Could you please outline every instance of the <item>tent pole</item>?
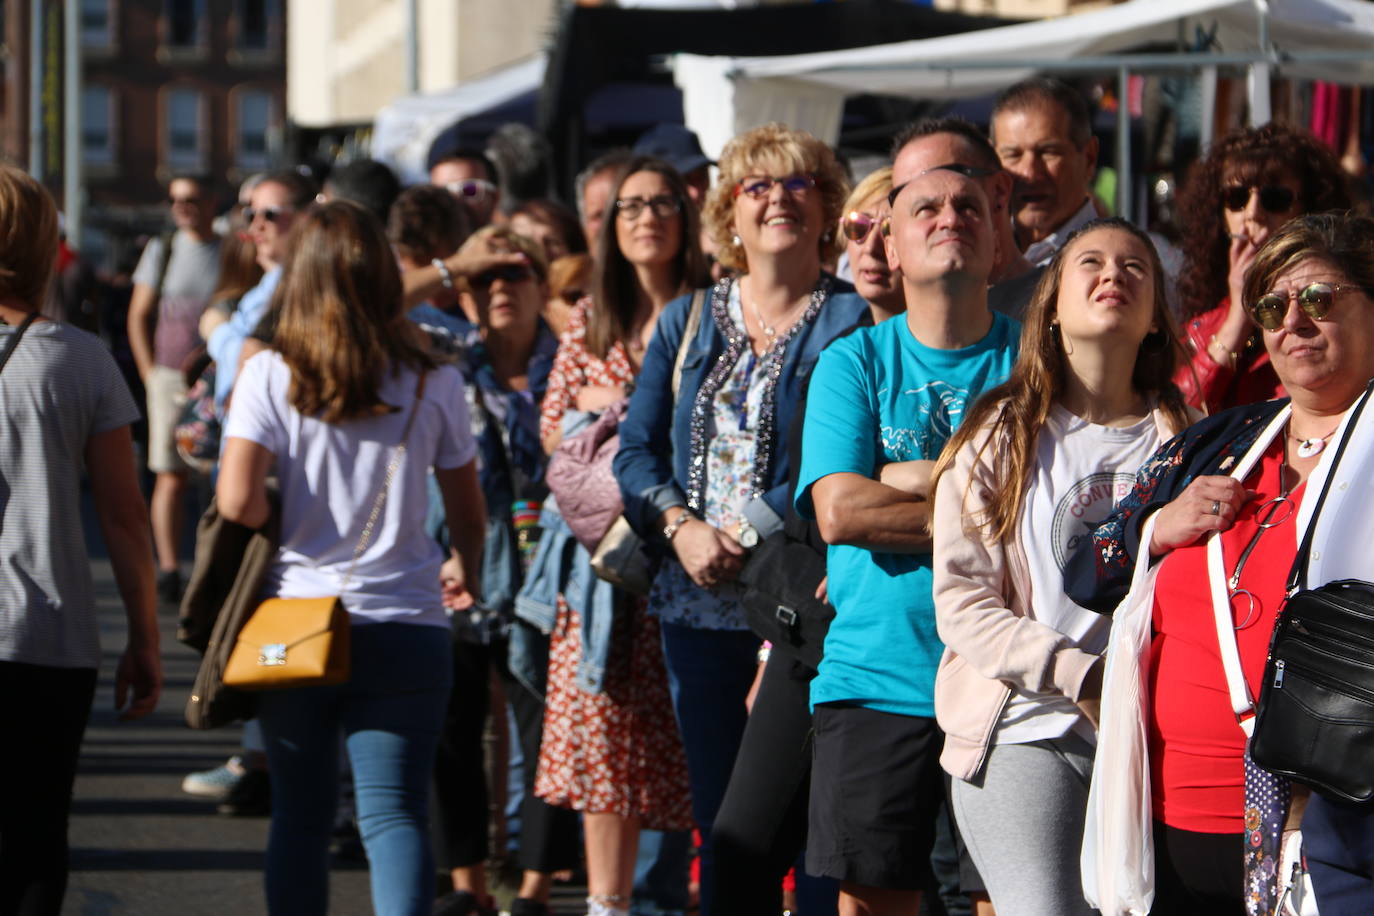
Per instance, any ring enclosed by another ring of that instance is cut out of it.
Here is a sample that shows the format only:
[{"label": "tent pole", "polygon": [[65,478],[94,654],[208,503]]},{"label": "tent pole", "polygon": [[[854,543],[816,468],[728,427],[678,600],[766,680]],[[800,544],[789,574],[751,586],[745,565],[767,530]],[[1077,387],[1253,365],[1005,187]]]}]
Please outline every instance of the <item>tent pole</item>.
[{"label": "tent pole", "polygon": [[1133,184],[1131,172],[1131,127],[1128,95],[1130,74],[1129,67],[1121,67],[1118,71],[1117,153],[1117,165],[1116,212],[1118,217],[1132,222],[1132,190]]},{"label": "tent pole", "polygon": [[1216,118],[1216,103],[1218,84],[1218,69],[1214,66],[1202,67],[1199,77],[1200,83],[1200,100],[1199,155],[1205,155],[1209,149],[1214,138]]}]

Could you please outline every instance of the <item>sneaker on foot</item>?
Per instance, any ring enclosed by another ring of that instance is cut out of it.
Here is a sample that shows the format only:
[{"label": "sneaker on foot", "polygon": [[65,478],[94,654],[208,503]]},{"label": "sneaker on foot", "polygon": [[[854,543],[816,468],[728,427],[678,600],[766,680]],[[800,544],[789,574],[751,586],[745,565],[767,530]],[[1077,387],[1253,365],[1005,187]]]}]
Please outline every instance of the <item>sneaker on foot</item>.
[{"label": "sneaker on foot", "polygon": [[181,786],[183,793],[223,801],[248,771],[239,756],[233,756],[220,766],[209,770],[190,773],[184,779]]},{"label": "sneaker on foot", "polygon": [[240,779],[218,807],[218,812],[223,815],[232,816],[265,816],[271,814],[271,787],[269,775],[266,770],[250,769]]}]

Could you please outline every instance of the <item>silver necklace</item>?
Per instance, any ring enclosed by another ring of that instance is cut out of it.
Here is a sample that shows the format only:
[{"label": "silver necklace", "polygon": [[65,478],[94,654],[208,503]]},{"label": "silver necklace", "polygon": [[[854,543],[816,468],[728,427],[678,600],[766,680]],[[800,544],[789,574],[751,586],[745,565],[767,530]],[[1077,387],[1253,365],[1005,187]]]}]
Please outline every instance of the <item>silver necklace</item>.
[{"label": "silver necklace", "polygon": [[[777,334],[775,326],[768,323],[764,318],[756,300],[751,297],[749,304],[753,311],[757,322],[766,337],[769,347],[774,341]],[[784,311],[782,317],[786,317],[797,309],[795,302]],[[742,284],[741,283],[740,292],[742,299],[744,295]],[[808,294],[807,301],[811,298]]]}]

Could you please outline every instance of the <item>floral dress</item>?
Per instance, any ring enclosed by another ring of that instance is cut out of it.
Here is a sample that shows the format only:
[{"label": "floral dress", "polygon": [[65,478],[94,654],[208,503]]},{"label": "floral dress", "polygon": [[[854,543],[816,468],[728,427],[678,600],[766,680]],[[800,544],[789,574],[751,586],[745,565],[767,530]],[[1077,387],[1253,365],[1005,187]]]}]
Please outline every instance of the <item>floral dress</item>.
[{"label": "floral dress", "polygon": [[[626,596],[615,617],[601,693],[591,694],[576,687],[582,628],[580,617],[560,595],[551,642],[543,737],[534,793],[549,803],[586,812],[639,816],[645,829],[690,829],[692,821],[685,754],[673,712],[657,619],[646,614],[644,601]],[[636,375],[622,344],[617,343],[602,361],[588,351],[585,341],[587,299],[573,310],[552,369],[542,407],[541,436],[559,429],[564,413],[575,405],[577,393],[585,386],[626,386]]]}]

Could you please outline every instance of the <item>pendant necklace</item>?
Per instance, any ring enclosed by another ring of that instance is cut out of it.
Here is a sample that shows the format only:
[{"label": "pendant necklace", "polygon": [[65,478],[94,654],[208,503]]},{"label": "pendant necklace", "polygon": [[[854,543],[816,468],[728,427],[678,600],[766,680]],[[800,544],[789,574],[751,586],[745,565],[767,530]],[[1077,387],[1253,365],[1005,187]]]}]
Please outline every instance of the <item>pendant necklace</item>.
[{"label": "pendant necklace", "polygon": [[1293,435],[1290,428],[1288,437],[1299,444],[1296,451],[1298,457],[1305,459],[1319,455],[1324,449],[1327,443],[1334,434],[1339,425],[1323,436],[1318,437],[1302,438]]}]

